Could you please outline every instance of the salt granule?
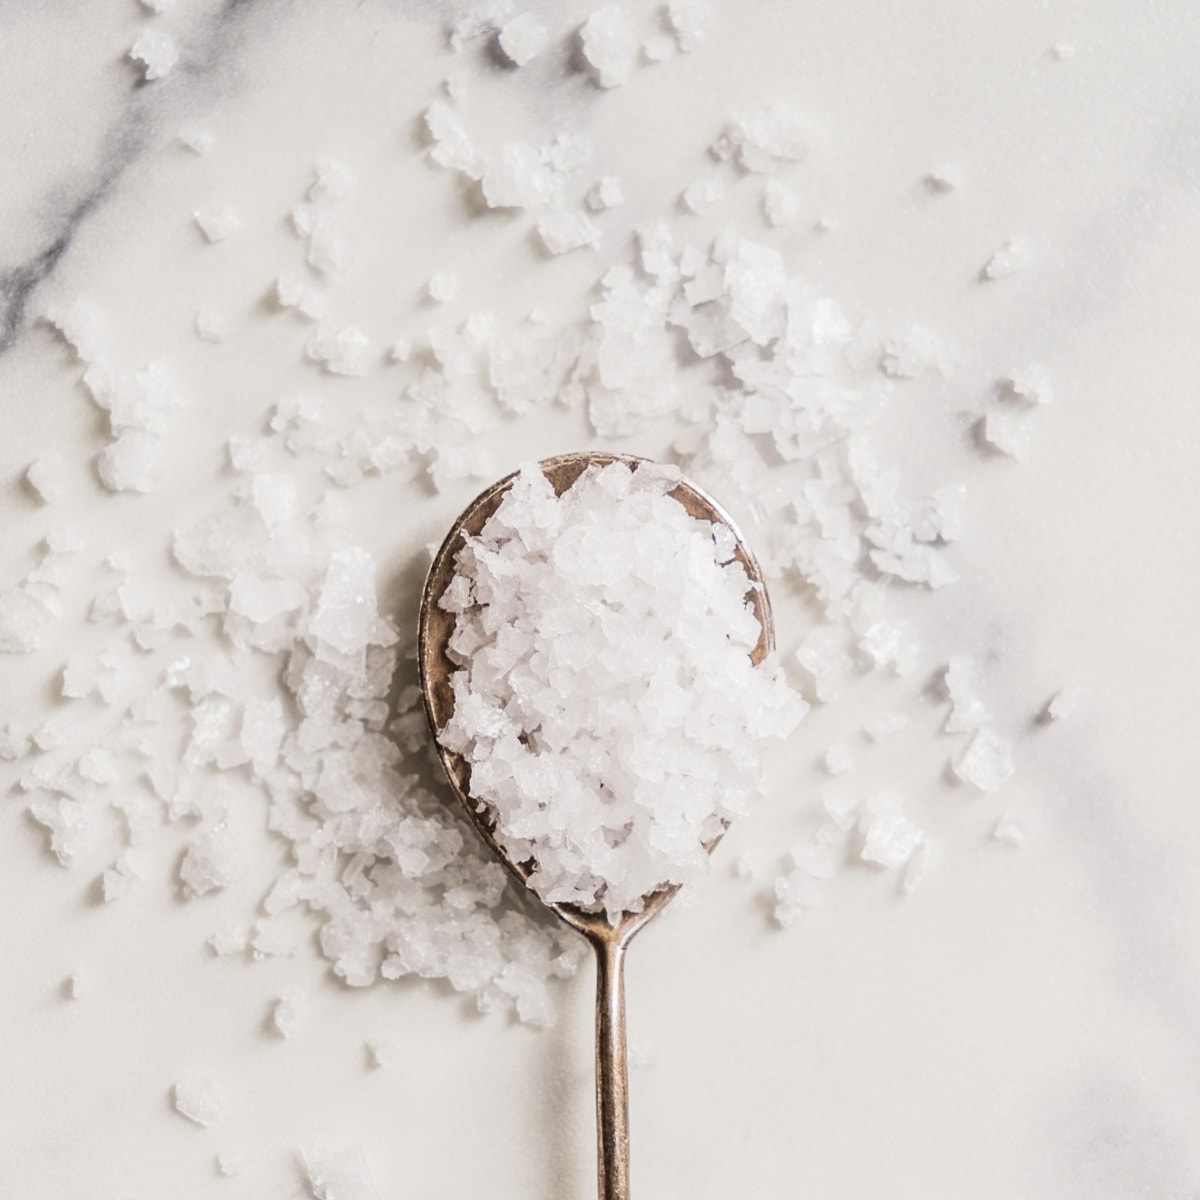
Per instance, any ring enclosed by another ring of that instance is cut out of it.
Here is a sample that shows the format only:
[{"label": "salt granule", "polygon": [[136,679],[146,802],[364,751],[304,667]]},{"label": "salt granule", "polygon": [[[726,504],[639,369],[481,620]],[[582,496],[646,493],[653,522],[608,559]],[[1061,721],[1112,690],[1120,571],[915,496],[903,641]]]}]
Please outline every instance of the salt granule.
[{"label": "salt granule", "polygon": [[64,982],[64,992],[67,997],[73,1000],[79,1000],[86,995],[88,988],[88,981],[86,973],[78,969],[69,974]]},{"label": "salt granule", "polygon": [[546,248],[551,254],[558,255],[573,250],[596,245],[599,239],[599,230],[587,214],[579,210],[557,209],[544,213],[537,225],[537,232]]},{"label": "salt granule", "polygon": [[194,221],[209,243],[216,243],[226,240],[238,231],[242,225],[241,216],[230,206],[226,205],[197,211],[193,215]]},{"label": "salt granule", "polygon": [[222,1151],[216,1155],[214,1162],[215,1169],[220,1176],[228,1178],[239,1175],[245,1168],[248,1160],[246,1155],[240,1152]]},{"label": "salt granule", "polygon": [[1003,407],[997,406],[988,410],[983,419],[982,432],[985,441],[998,452],[1017,460],[1023,459],[1029,452],[1033,435],[1033,419],[1030,413]]},{"label": "salt granule", "polygon": [[621,5],[608,5],[594,11],[581,28],[579,34],[582,53],[587,62],[594,68],[599,85],[604,88],[618,87],[628,81],[637,63],[639,44],[627,10]]},{"label": "salt granule", "polygon": [[304,1015],[304,1001],[301,995],[290,993],[277,999],[272,1007],[270,1019],[272,1026],[279,1036],[286,1039],[292,1037],[302,1024]]},{"label": "salt granule", "polygon": [[179,60],[179,50],[173,38],[162,30],[146,27],[137,37],[128,53],[129,58],[143,65],[143,76],[146,82],[164,78]]},{"label": "salt granule", "polygon": [[713,6],[708,0],[669,0],[667,7],[667,18],[675,32],[680,50],[686,53],[693,51],[703,39],[709,36],[715,23],[715,14]]},{"label": "salt granule", "polygon": [[211,1127],[218,1120],[222,1106],[222,1099],[219,1090],[211,1078],[200,1075],[182,1077],[174,1086],[173,1092],[175,1109],[185,1118],[203,1127]]},{"label": "salt granule", "polygon": [[944,730],[948,733],[973,732],[989,721],[990,715],[982,699],[979,666],[973,659],[960,655],[951,658],[944,676],[944,685],[951,704],[951,710],[944,724]]},{"label": "salt granule", "polygon": [[985,792],[996,792],[1011,777],[1015,769],[1011,744],[994,731],[989,725],[978,729],[964,750],[952,760],[952,769],[958,778]]},{"label": "salt granule", "polygon": [[904,812],[905,802],[902,794],[892,791],[884,791],[871,796],[863,803],[860,814],[859,827],[863,835],[863,844],[859,854],[863,861],[887,868],[904,866],[924,840],[924,832]]},{"label": "salt granule", "polygon": [[1083,697],[1082,689],[1075,685],[1067,685],[1060,690],[1047,702],[1042,711],[1042,716],[1045,721],[1057,721],[1069,718],[1076,713]]},{"label": "salt granule", "polygon": [[634,470],[619,462],[603,468],[591,467],[559,498],[537,466],[524,467],[478,538],[468,539],[456,558],[456,575],[438,603],[457,617],[448,652],[459,668],[453,676],[455,711],[438,736],[441,744],[470,761],[472,797],[491,808],[499,840],[515,860],[537,859],[529,884],[548,902],[570,902],[616,914],[640,909],[641,898],[656,888],[692,877],[709,865],[703,844],[744,807],[758,786],[760,739],[788,734],[805,709],[774,667],[755,668],[748,657],[761,632],[746,599],[750,584],[739,562],[720,565],[711,525],[692,517],[668,494],[679,474],[648,463]]},{"label": "salt granule", "polygon": [[588,192],[585,197],[585,202],[590,211],[599,212],[621,205],[625,202],[624,190],[620,181],[616,176],[607,175],[601,177]]},{"label": "salt granule", "polygon": [[681,196],[681,205],[687,210],[693,213],[701,213],[723,199],[726,194],[726,184],[721,176],[711,173],[689,184]]},{"label": "salt granule", "polygon": [[381,1069],[393,1066],[400,1060],[400,1051],[395,1043],[387,1039],[371,1039],[364,1044],[370,1066],[374,1069]]},{"label": "salt granule", "polygon": [[1007,240],[989,258],[982,269],[982,277],[986,280],[996,280],[1016,274],[1030,266],[1033,260],[1032,248],[1024,238],[1015,237]]},{"label": "salt granule", "polygon": [[1036,405],[1050,404],[1053,399],[1053,389],[1047,369],[1039,363],[1032,363],[1013,371],[999,381],[999,389],[1002,394]]},{"label": "salt granule", "polygon": [[794,224],[800,215],[800,199],[796,192],[778,179],[770,178],[766,182],[763,193],[763,213],[768,224],[773,227],[781,227]]},{"label": "salt granule", "polygon": [[458,291],[459,285],[459,277],[455,274],[447,272],[438,272],[431,276],[427,284],[427,291],[430,298],[437,302],[446,302],[454,298]]},{"label": "salt granule", "polygon": [[505,56],[517,67],[523,66],[541,53],[549,43],[549,34],[545,26],[532,13],[524,12],[505,21],[498,33],[498,43]]},{"label": "salt granule", "polygon": [[34,460],[26,469],[24,477],[26,482],[43,504],[50,504],[62,496],[62,484],[63,464],[59,455],[49,454]]},{"label": "salt granule", "polygon": [[828,774],[835,776],[848,772],[853,766],[853,757],[848,747],[842,743],[836,743],[828,747],[822,760],[824,768]]},{"label": "salt granule", "polygon": [[926,174],[925,179],[926,186],[933,192],[946,193],[960,189],[966,182],[966,171],[961,164],[953,162],[946,162],[932,169]]},{"label": "salt granule", "polygon": [[239,845],[228,825],[223,821],[214,827],[197,834],[188,845],[179,867],[179,877],[184,897],[192,899],[228,886],[240,876],[243,865]]},{"label": "salt granule", "polygon": [[1005,812],[994,823],[991,834],[992,838],[1005,844],[1017,847],[1022,845],[1027,841],[1029,834],[1027,824],[1023,818],[1011,812]]},{"label": "salt granule", "polygon": [[181,131],[177,136],[177,140],[181,146],[197,155],[204,155],[213,146],[214,136],[211,131],[195,128],[190,128]]},{"label": "salt granule", "polygon": [[219,343],[226,341],[231,335],[233,331],[233,322],[227,317],[210,309],[202,308],[197,311],[195,319],[195,329],[198,336],[206,342]]},{"label": "salt granule", "polygon": [[307,1147],[302,1153],[314,1200],[379,1200],[379,1195],[361,1146],[353,1145],[337,1151],[328,1151]]}]

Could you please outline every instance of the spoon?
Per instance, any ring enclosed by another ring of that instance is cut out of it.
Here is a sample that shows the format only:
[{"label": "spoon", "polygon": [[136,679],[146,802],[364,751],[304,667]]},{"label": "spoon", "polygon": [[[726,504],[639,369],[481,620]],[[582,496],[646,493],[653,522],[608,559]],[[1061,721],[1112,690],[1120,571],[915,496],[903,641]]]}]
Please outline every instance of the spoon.
[{"label": "spoon", "polygon": [[[596,1066],[599,1200],[629,1200],[628,1084],[623,963],[630,940],[673,898],[680,885],[667,884],[643,896],[640,912],[623,912],[614,918],[565,903],[541,903],[588,940],[596,955]],[[533,860],[513,861],[497,842],[492,812],[485,806],[481,810],[470,794],[470,764],[436,740],[454,710],[451,676],[457,668],[446,651],[455,626],[455,615],[440,608],[438,603],[455,574],[455,558],[466,536],[477,536],[517,476],[513,474],[490,486],[457,519],[432,562],[422,594],[419,621],[418,661],[425,709],[450,785],[477,830],[513,875],[526,886],[536,865]],[[773,648],[773,629],[769,604],[760,569],[728,515],[710,498],[691,483],[681,482],[668,493],[694,517],[729,528],[735,538],[735,556],[755,586],[747,595],[762,631],[749,657],[758,666]],[[538,465],[559,496],[591,465],[604,467],[618,460],[635,469],[646,460],[611,453],[579,452],[546,459]],[[720,839],[720,833],[705,845],[710,853]]]}]

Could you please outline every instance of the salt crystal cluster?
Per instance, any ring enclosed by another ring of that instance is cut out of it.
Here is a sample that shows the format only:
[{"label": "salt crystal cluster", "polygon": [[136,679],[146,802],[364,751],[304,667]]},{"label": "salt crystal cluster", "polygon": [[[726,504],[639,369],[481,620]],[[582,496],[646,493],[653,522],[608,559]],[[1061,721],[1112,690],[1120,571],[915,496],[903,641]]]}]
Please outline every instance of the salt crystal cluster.
[{"label": "salt crystal cluster", "polygon": [[111,491],[150,492],[159,484],[162,467],[162,439],[168,434],[175,415],[186,403],[186,392],[169,361],[158,359],[132,370],[119,367],[110,348],[106,316],[98,305],[82,295],[65,305],[52,304],[45,315],[84,366],[81,383],[99,409],[107,413],[112,440],[96,461],[96,470],[102,484]]},{"label": "salt crystal cluster", "polygon": [[524,466],[477,537],[469,537],[455,559],[455,576],[438,604],[456,616],[448,651],[454,663],[454,710],[438,741],[469,761],[471,797],[488,808],[499,841],[514,861],[535,863],[528,882],[545,901],[618,914],[640,910],[644,895],[693,877],[709,863],[705,846],[744,808],[759,786],[762,741],[790,733],[806,708],[775,668],[750,662],[762,630],[748,599],[752,585],[735,552],[730,529],[694,518],[668,493],[679,483],[679,472],[645,463],[635,469],[621,461],[590,468],[559,497],[537,465]]}]

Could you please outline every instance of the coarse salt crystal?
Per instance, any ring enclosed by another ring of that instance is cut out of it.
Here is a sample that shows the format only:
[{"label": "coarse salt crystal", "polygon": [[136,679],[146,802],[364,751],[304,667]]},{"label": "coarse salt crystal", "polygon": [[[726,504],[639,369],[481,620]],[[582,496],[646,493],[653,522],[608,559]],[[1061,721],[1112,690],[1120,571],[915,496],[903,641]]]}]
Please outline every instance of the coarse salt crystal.
[{"label": "coarse salt crystal", "polygon": [[379,1194],[361,1146],[353,1145],[337,1151],[307,1148],[302,1153],[314,1200],[379,1200]]},{"label": "coarse salt crystal", "polygon": [[1074,715],[1078,710],[1083,697],[1082,689],[1075,685],[1067,685],[1058,691],[1046,704],[1042,710],[1042,717],[1044,721],[1052,722],[1066,719]]},{"label": "coarse salt crystal", "polygon": [[179,51],[174,39],[162,30],[147,27],[138,35],[128,53],[130,59],[143,64],[143,76],[146,81],[152,81],[166,77],[179,59]]},{"label": "coarse salt crystal", "polygon": [[504,54],[515,66],[520,67],[525,65],[544,51],[549,42],[549,33],[545,26],[532,13],[522,12],[516,16],[506,20],[499,30],[497,41]]},{"label": "coarse salt crystal", "polygon": [[763,198],[763,213],[768,224],[773,227],[781,227],[794,224],[800,216],[800,199],[796,192],[778,179],[769,178],[764,185]]},{"label": "coarse salt crystal", "polygon": [[605,89],[619,86],[628,81],[637,63],[639,45],[627,10],[621,5],[608,5],[594,11],[580,29],[580,43],[583,56],[594,69],[599,85]]},{"label": "coarse salt crystal", "polygon": [[1004,242],[985,263],[981,273],[983,280],[997,280],[1016,274],[1030,266],[1033,260],[1033,253],[1030,245],[1024,238],[1014,237]]},{"label": "coarse salt crystal", "polygon": [[230,206],[226,205],[197,211],[193,215],[193,219],[209,243],[216,243],[226,240],[240,230],[242,223],[241,216]]},{"label": "coarse salt crystal", "polygon": [[537,225],[537,233],[550,254],[559,255],[575,249],[597,246],[600,231],[586,213],[578,210],[556,209],[543,215]]},{"label": "coarse salt crystal", "polygon": [[960,189],[966,182],[966,170],[961,164],[954,162],[947,162],[933,168],[926,174],[925,179],[926,186],[932,191],[938,193],[946,193]]},{"label": "coarse salt crystal", "polygon": [[667,18],[676,34],[680,50],[686,53],[693,51],[701,41],[710,35],[715,23],[715,11],[709,0],[669,0],[667,7]]},{"label": "coarse salt crystal", "polygon": [[24,478],[28,486],[43,504],[50,504],[61,497],[63,488],[62,480],[63,466],[61,458],[55,454],[49,454],[34,460],[26,469]]},{"label": "coarse salt crystal", "polygon": [[214,140],[214,136],[211,131],[195,128],[189,128],[181,131],[177,136],[177,140],[181,146],[199,156],[207,153],[212,147]]},{"label": "coarse salt crystal", "polygon": [[458,291],[459,285],[459,278],[455,273],[439,272],[431,276],[427,284],[427,291],[430,298],[437,302],[446,302],[454,298]]},{"label": "coarse salt crystal", "polygon": [[1026,821],[1020,815],[1010,812],[1004,812],[994,823],[991,834],[993,839],[1008,845],[1019,847],[1028,840],[1029,832]]},{"label": "coarse salt crystal", "polygon": [[222,1107],[222,1098],[219,1090],[211,1078],[203,1075],[191,1075],[179,1079],[174,1086],[173,1092],[175,1109],[185,1118],[202,1127],[211,1127],[218,1120]]},{"label": "coarse salt crystal", "polygon": [[998,452],[1016,460],[1022,460],[1028,453],[1033,439],[1034,421],[1031,413],[1005,407],[997,406],[988,410],[983,419],[982,434],[985,441]]},{"label": "coarse salt crystal", "polygon": [[976,732],[964,750],[952,759],[952,769],[957,777],[984,792],[997,792],[1015,771],[1011,744],[987,725]]},{"label": "coarse salt crystal", "polygon": [[624,190],[620,181],[616,176],[607,175],[601,177],[586,194],[585,203],[590,210],[597,212],[621,205],[625,202]]},{"label": "coarse salt crystal", "polygon": [[197,310],[195,321],[196,334],[203,340],[214,343],[221,343],[227,340],[233,333],[233,323],[228,317],[207,308]]}]

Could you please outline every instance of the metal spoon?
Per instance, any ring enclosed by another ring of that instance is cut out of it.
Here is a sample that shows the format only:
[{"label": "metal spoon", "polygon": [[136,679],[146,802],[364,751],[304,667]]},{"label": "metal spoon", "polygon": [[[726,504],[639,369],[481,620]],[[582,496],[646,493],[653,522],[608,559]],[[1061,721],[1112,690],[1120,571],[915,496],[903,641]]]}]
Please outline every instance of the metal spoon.
[{"label": "metal spoon", "polygon": [[[679,887],[672,883],[645,895],[641,912],[626,912],[611,920],[604,912],[594,913],[569,904],[545,904],[558,917],[583,935],[594,948],[597,966],[596,1053],[599,1189],[600,1200],[629,1200],[628,1088],[623,966],[625,950],[635,934],[666,906]],[[455,574],[455,558],[465,535],[478,535],[516,476],[511,474],[486,490],[469,505],[454,524],[433,561],[423,591],[420,610],[418,660],[426,713],[435,737],[453,714],[454,701],[450,679],[456,668],[446,651],[455,623],[454,616],[437,605]],[[737,559],[755,586],[748,596],[762,630],[750,657],[757,666],[773,648],[773,631],[770,608],[760,569],[726,512],[695,486],[682,481],[669,494],[694,517],[727,526],[735,537]],[[491,810],[479,807],[470,794],[470,764],[439,744],[438,751],[454,792],[483,838],[519,881],[526,886],[535,865],[534,861],[514,862],[497,843]],[[623,461],[635,470],[644,459],[608,453],[573,453],[545,460],[538,465],[559,495],[569,488],[588,466]],[[720,835],[705,845],[710,854]]]}]

